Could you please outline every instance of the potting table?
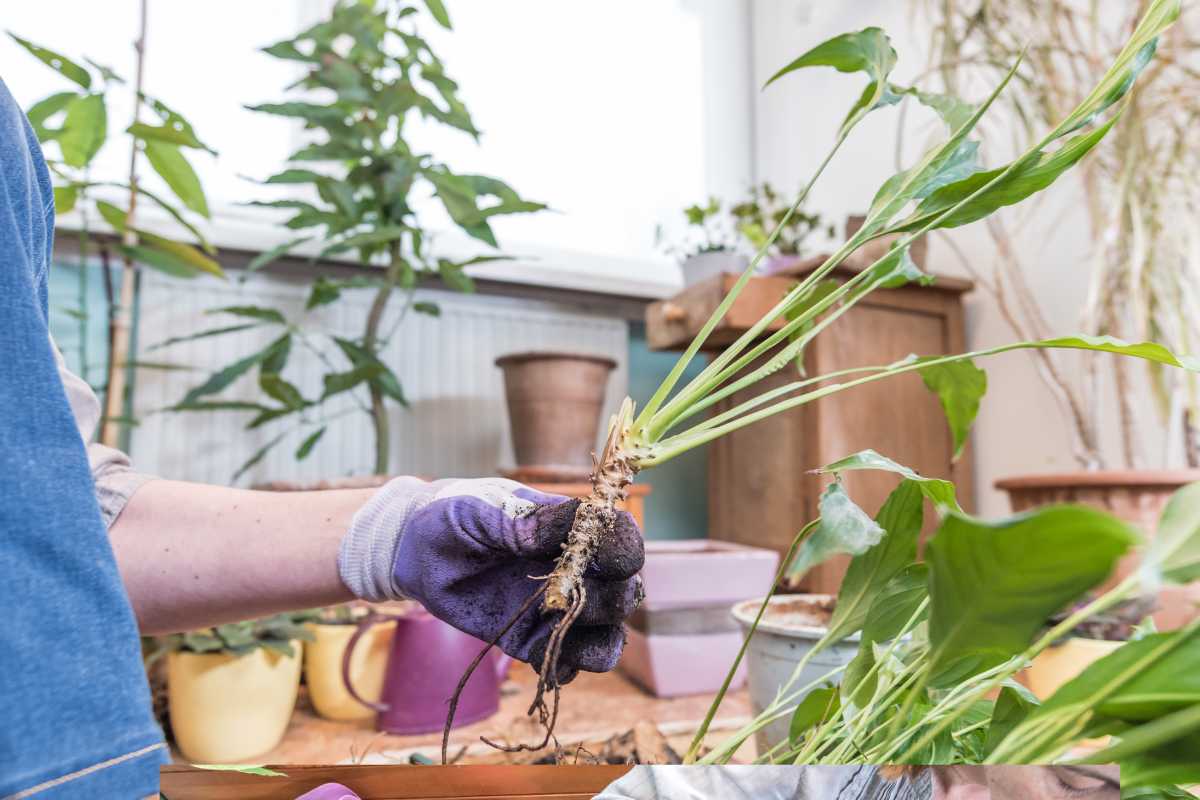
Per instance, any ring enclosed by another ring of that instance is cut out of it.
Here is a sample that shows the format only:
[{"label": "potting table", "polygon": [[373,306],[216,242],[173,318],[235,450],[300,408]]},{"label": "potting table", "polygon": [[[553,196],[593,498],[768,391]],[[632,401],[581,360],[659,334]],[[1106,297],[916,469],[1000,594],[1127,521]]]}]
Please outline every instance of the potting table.
[{"label": "potting table", "polygon": [[[711,694],[665,699],[650,696],[617,671],[603,674],[582,673],[563,690],[556,736],[566,749],[581,744],[594,753],[605,740],[630,730],[638,722],[648,720],[656,724],[676,752],[683,754],[710,705]],[[258,764],[381,764],[408,763],[413,753],[437,763],[440,758],[441,732],[410,736],[396,736],[377,733],[371,720],[338,723],[317,717],[303,692],[284,738],[276,748],[249,761]],[[492,749],[478,740],[481,734],[493,739],[530,742],[541,738],[539,731],[529,724],[525,714],[534,692],[537,677],[526,665],[515,664],[503,689],[500,712],[485,721],[453,729],[450,742],[451,756],[468,747],[457,763],[465,764],[529,762],[530,754],[507,754]],[[710,730],[708,741],[715,744],[750,720],[751,712],[746,690],[728,693]],[[749,743],[736,760],[747,762],[753,758],[753,745]],[[177,753],[173,753],[176,763],[186,763]]]}]

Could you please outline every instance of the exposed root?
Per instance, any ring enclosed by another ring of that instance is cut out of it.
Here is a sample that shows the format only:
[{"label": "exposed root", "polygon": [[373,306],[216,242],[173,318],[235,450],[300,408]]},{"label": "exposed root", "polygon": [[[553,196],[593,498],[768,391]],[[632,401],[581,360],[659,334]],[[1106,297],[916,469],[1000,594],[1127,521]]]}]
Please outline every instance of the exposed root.
[{"label": "exposed root", "polygon": [[462,693],[471,676],[485,657],[496,644],[545,592],[548,584],[543,583],[522,605],[518,611],[509,619],[501,631],[490,640],[475,658],[463,674],[450,700],[449,709],[443,733],[441,756],[443,765],[450,763],[447,758],[449,737],[457,707]]}]

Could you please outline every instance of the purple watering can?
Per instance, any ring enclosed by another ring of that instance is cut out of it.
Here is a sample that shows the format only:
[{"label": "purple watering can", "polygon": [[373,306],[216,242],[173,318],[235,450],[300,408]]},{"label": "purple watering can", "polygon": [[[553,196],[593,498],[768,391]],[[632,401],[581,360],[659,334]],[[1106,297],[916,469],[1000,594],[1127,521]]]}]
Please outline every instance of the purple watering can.
[{"label": "purple watering can", "polygon": [[[443,730],[449,702],[462,675],[483,648],[485,643],[443,622],[423,609],[403,615],[387,615],[374,612],[363,619],[348,643],[343,657],[342,674],[347,690],[355,700],[377,711],[376,729],[393,734],[419,734]],[[352,685],[349,673],[352,652],[360,638],[371,626],[392,619],[396,621],[380,702],[376,703],[363,698]],[[499,709],[500,686],[513,659],[494,648],[474,672],[464,688],[455,715],[454,726],[466,725],[489,717]]]}]

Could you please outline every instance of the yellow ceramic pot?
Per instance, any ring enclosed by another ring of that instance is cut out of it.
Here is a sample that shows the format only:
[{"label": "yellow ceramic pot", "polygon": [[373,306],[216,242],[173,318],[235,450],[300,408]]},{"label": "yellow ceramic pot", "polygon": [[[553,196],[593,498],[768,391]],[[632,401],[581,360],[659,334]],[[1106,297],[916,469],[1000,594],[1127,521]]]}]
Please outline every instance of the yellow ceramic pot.
[{"label": "yellow ceramic pot", "polygon": [[195,763],[236,763],[255,757],[275,747],[283,737],[295,706],[301,670],[302,642],[293,640],[294,655],[290,657],[262,647],[240,657],[227,653],[207,653],[173,652],[168,654],[168,697],[171,727],[177,746],[186,759]]},{"label": "yellow ceramic pot", "polygon": [[1060,644],[1049,647],[1036,656],[1025,672],[1026,684],[1039,699],[1045,700],[1061,686],[1078,675],[1091,664],[1122,646],[1125,642],[1097,640],[1082,638],[1069,638]]},{"label": "yellow ceramic pot", "polygon": [[[343,658],[347,644],[358,627],[353,624],[309,624],[308,628],[314,636],[314,640],[305,645],[304,666],[310,700],[319,715],[331,720],[358,720],[372,717],[376,712],[353,699],[346,690],[342,675]],[[352,655],[350,674],[354,687],[366,699],[376,702],[380,699],[395,622],[375,625],[363,635]]]}]

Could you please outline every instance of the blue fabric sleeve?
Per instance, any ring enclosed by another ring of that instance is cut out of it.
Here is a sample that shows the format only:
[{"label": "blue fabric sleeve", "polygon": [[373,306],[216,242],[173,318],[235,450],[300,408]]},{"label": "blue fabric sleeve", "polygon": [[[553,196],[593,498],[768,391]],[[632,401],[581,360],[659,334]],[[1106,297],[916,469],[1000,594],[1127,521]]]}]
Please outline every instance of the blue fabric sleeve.
[{"label": "blue fabric sleeve", "polygon": [[143,797],[157,791],[158,768],[166,756],[161,734],[152,716],[136,626],[99,513],[82,438],[78,432],[57,370],[48,330],[46,271],[51,259],[54,221],[49,173],[31,128],[5,86],[0,81],[0,499],[0,604],[5,621],[0,627],[0,696],[5,704],[0,726],[0,797],[37,788],[37,797]]}]

